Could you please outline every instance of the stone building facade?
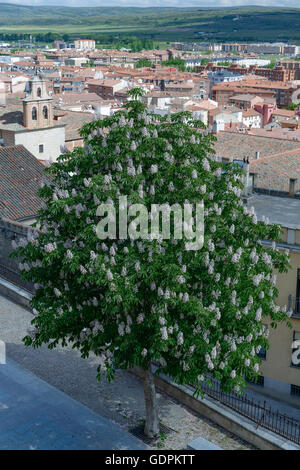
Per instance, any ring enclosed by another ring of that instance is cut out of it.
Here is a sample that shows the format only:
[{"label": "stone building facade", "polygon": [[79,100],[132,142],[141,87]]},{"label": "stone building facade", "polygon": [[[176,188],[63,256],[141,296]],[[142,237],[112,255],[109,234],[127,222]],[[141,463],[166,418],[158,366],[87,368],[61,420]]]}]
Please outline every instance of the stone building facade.
[{"label": "stone building facade", "polygon": [[[20,121],[0,125],[0,137],[4,146],[22,145],[34,155],[39,160],[44,163],[56,161],[61,153],[61,148],[65,143],[65,125],[61,123],[59,125],[53,118],[53,98],[48,94],[47,90],[46,79],[41,75],[33,77],[28,83],[26,87],[26,96],[23,100],[23,117]],[[9,107],[6,112],[9,114]]]}]

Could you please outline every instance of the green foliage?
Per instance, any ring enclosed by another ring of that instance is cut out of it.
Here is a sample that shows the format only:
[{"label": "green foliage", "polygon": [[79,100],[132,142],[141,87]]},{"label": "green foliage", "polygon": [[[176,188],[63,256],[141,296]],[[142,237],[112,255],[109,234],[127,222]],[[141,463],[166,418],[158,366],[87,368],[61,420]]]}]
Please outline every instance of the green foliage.
[{"label": "green foliage", "polygon": [[294,111],[299,105],[299,104],[292,103],[288,105],[286,109]]},{"label": "green foliage", "polygon": [[267,68],[272,69],[274,69],[276,65],[276,59],[271,59],[270,63],[267,65]]},{"label": "green foliage", "polygon": [[116,48],[118,49],[125,48],[129,49],[133,52],[139,52],[143,50],[149,50],[153,49],[153,41],[145,38],[140,39],[136,37],[122,37],[117,41],[113,41],[111,45],[111,46]]},{"label": "green foliage", "polygon": [[206,58],[202,58],[201,61],[201,65],[207,65],[210,61],[210,60]]},{"label": "green foliage", "polygon": [[[61,6],[44,7],[38,6],[33,7],[27,6],[1,4],[0,31],[8,35],[12,30],[20,33],[44,34],[49,30],[60,35],[68,34],[71,40],[88,36],[102,44],[113,44],[124,36],[133,36],[139,39],[143,38],[158,41],[199,41],[205,40],[253,42],[262,41],[283,41],[292,40],[300,43],[300,33],[299,26],[300,10],[293,8],[275,8],[254,6],[225,8],[184,8],[180,9],[168,8],[136,8],[106,7],[68,8]],[[232,22],[236,16],[240,17],[238,21]],[[115,37],[113,41],[107,40],[111,36]],[[137,43],[135,47],[141,47]]]},{"label": "green foliage", "polygon": [[225,61],[221,61],[220,63],[219,61],[217,65],[228,67],[233,64],[231,63],[233,62]]},{"label": "green foliage", "polygon": [[94,61],[92,60],[90,60],[83,65],[86,67],[94,67]]},{"label": "green foliage", "polygon": [[167,438],[167,435],[164,433],[160,432],[158,436],[159,437],[159,441],[157,443],[157,448],[160,449],[164,447],[165,446],[165,442]]},{"label": "green foliage", "polygon": [[[162,371],[180,384],[193,384],[199,392],[203,378],[208,373],[220,380],[224,391],[245,386],[244,376],[256,377],[260,361],[257,355],[261,347],[268,348],[267,334],[262,324],[264,317],[270,317],[272,324],[286,320],[286,313],[274,304],[278,294],[273,271],[284,272],[288,266],[288,256],[275,247],[266,248],[259,240],[280,240],[280,227],[257,219],[254,213],[246,209],[242,201],[243,171],[235,164],[222,164],[214,156],[213,145],[215,138],[203,131],[201,122],[193,120],[191,113],[184,112],[162,117],[150,113],[141,101],[142,89],[132,89],[126,107],[112,116],[84,125],[81,132],[85,145],[63,155],[45,171],[47,175],[39,194],[45,202],[39,213],[40,232],[33,234],[28,241],[22,241],[13,255],[22,259],[20,267],[24,279],[34,282],[36,290],[31,303],[35,316],[32,322],[35,330],[23,339],[26,345],[38,347],[45,343],[52,349],[60,342],[64,346],[70,342],[84,358],[93,353],[99,357],[99,379],[103,372],[110,381],[118,368],[127,369],[136,366],[147,369],[150,360],[159,361],[158,373]],[[203,200],[205,211],[205,236],[203,249],[191,251],[186,249],[185,239],[161,239],[97,239],[96,230],[99,219],[95,212],[101,203],[114,204],[118,221],[119,217],[118,200],[126,194],[129,204],[140,203],[151,212],[152,204],[198,204]]]},{"label": "green foliage", "polygon": [[152,67],[152,65],[153,65],[151,61],[144,58],[139,59],[135,64],[134,67],[136,69],[144,67]]},{"label": "green foliage", "polygon": [[180,71],[186,71],[186,63],[184,59],[177,58],[173,58],[166,61],[162,61],[161,63],[163,66],[170,67],[175,67]]}]

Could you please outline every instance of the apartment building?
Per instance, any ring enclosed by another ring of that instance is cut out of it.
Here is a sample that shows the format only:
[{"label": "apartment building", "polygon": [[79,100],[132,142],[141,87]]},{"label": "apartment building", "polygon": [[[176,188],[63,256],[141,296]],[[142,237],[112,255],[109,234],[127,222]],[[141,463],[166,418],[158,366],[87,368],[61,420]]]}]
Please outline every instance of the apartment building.
[{"label": "apartment building", "polygon": [[175,82],[171,83],[165,85],[165,91],[172,93],[172,92],[185,94],[187,96],[193,96],[194,94],[194,84],[191,80],[191,82],[185,81],[181,81],[183,82],[173,83]]},{"label": "apartment building", "polygon": [[283,53],[286,55],[295,55],[293,56],[300,54],[300,46],[292,45],[285,45],[283,49]]},{"label": "apartment building", "polygon": [[215,84],[222,83],[226,83],[239,81],[243,80],[243,76],[241,74],[234,72],[232,72],[224,68],[222,68],[215,71],[212,71],[208,72],[207,77],[210,83],[210,84],[212,88]]},{"label": "apartment building", "polygon": [[91,80],[87,81],[88,90],[89,92],[98,94],[101,98],[106,99],[104,100],[113,98],[116,92],[121,90],[121,89],[126,87],[126,83],[122,80],[104,79],[93,79],[95,80]]},{"label": "apartment building", "polygon": [[247,44],[233,43],[225,43],[221,45],[221,50],[224,52],[243,52],[247,51]]},{"label": "apartment building", "polygon": [[[250,163],[248,167],[248,183],[245,192],[245,202],[249,207],[254,207],[258,220],[269,217],[269,223],[276,223],[282,226],[281,242],[276,244],[276,250],[289,250],[291,269],[286,273],[275,273],[277,277],[276,286],[279,292],[276,303],[282,307],[286,306],[290,314],[291,329],[284,323],[279,324],[276,329],[271,327],[271,322],[268,317],[264,317],[264,324],[269,330],[269,350],[260,350],[260,357],[262,361],[260,368],[260,375],[256,387],[266,394],[299,404],[300,392],[300,361],[295,361],[295,351],[300,347],[300,222],[299,218],[300,208],[300,142],[271,137],[259,137],[249,134],[242,134],[231,132],[220,132],[215,147],[217,157],[223,161],[227,161],[249,159]],[[262,244],[271,249],[271,240],[261,240]],[[295,341],[299,341],[296,346]]]},{"label": "apartment building", "polygon": [[[270,347],[267,351],[263,350],[259,353],[262,360],[260,375],[257,387],[264,387],[265,392],[276,396],[291,400],[300,398],[300,363],[295,362],[293,354],[300,346],[300,333],[300,224],[299,220],[300,200],[292,197],[276,197],[271,195],[255,193],[249,201],[249,205],[254,207],[259,219],[263,216],[268,217],[271,223],[278,223],[283,227],[282,240],[276,247],[280,250],[289,250],[291,268],[288,273],[278,274],[276,286],[280,290],[277,302],[281,307],[286,305],[291,314],[291,329],[285,324],[280,324],[275,330],[270,326],[270,319],[266,318],[264,322],[269,331],[269,341]],[[275,176],[277,182],[284,180],[288,186],[280,184],[279,187],[287,190],[286,194],[293,195],[297,187],[299,191],[299,183],[296,184],[296,176],[300,176],[299,170],[295,176],[294,172],[290,173],[293,178],[287,177],[287,169],[285,163],[286,157],[281,157],[281,167],[282,173]],[[264,177],[263,172],[267,162],[251,162],[250,171],[255,172],[261,171],[258,167],[260,164],[262,171],[258,184],[262,184],[261,181]],[[278,171],[280,164],[278,159],[268,169],[269,174]],[[297,161],[299,169],[300,152],[298,152]],[[262,241],[266,246],[270,246],[270,241]]]},{"label": "apartment building", "polygon": [[235,105],[235,106],[241,108],[239,109],[247,110],[254,107],[255,104],[262,102],[262,98],[261,97],[249,94],[238,94],[240,95],[235,95],[230,98],[230,104]]},{"label": "apartment building", "polygon": [[254,94],[265,99],[266,98],[275,98],[278,107],[285,107],[290,104],[292,95],[295,91],[295,88],[282,82],[275,82],[264,80],[247,79],[238,82],[230,83],[223,83],[212,86],[212,99],[223,105],[225,104],[229,104],[230,100],[234,95],[244,93]]},{"label": "apartment building", "polygon": [[290,60],[281,60],[280,63],[280,65],[284,67],[286,70],[290,71],[294,71],[294,79],[296,80],[300,80],[300,61]]},{"label": "apartment building", "polygon": [[91,50],[95,49],[95,42],[94,40],[84,39],[79,39],[81,40],[76,40],[74,41],[75,49],[78,50]]},{"label": "apartment building", "polygon": [[210,62],[205,65],[196,65],[196,70],[199,74],[204,71],[211,71],[215,72],[225,70],[229,72],[238,74],[243,75],[251,74],[264,77],[269,80],[274,81],[281,81],[285,83],[288,81],[293,81],[295,78],[295,70],[289,69],[282,65],[278,65],[273,68],[267,68],[261,67],[256,64],[249,64],[248,68],[241,64],[235,63],[227,66],[223,66]]},{"label": "apartment building", "polygon": [[90,61],[89,60],[89,59],[85,57],[73,57],[69,58],[66,58],[65,61],[65,65],[68,66],[74,66],[79,67],[83,66]]},{"label": "apartment building", "polygon": [[250,66],[249,69],[249,73],[253,73],[253,74],[265,77],[269,80],[274,81],[283,81],[281,82],[293,81],[295,78],[295,70],[289,70],[287,69],[282,65],[272,68],[262,68],[255,66]]},{"label": "apartment building", "polygon": [[242,114],[242,122],[245,127],[249,129],[256,128],[261,128],[262,126],[263,118],[261,113],[252,108],[243,111]]},{"label": "apartment building", "polygon": [[252,52],[260,54],[281,54],[283,53],[285,44],[281,43],[248,43],[247,46],[246,51],[248,52]]}]

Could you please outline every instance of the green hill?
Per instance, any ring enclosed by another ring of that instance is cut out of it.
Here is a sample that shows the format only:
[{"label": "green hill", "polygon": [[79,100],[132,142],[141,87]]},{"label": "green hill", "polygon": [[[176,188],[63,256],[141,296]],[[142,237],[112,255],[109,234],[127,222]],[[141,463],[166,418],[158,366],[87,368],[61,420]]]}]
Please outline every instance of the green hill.
[{"label": "green hill", "polygon": [[34,34],[51,32],[60,34],[68,33],[71,38],[87,36],[97,39],[113,35],[113,37],[134,36],[166,41],[195,41],[204,40],[227,41],[294,41],[300,44],[300,9],[292,8],[243,7],[227,8],[138,8],[106,7],[74,8],[50,6],[24,6],[4,3],[0,3],[0,33],[30,33]]}]

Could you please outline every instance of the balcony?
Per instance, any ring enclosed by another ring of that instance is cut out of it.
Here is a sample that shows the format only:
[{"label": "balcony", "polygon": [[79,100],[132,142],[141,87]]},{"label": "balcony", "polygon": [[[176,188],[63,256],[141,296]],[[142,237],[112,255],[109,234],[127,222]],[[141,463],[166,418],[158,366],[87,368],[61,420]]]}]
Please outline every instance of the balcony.
[{"label": "balcony", "polygon": [[291,311],[292,313],[291,318],[295,318],[300,320],[300,297],[295,297],[291,295],[289,295],[288,298],[288,311]]}]

